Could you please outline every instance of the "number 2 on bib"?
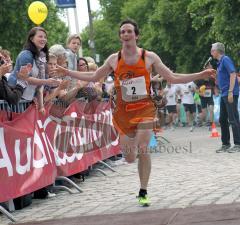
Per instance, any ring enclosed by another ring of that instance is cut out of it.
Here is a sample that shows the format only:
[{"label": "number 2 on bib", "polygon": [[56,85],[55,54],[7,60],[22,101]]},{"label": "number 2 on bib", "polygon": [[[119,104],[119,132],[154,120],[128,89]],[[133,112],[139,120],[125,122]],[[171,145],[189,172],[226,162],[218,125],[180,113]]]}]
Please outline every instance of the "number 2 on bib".
[{"label": "number 2 on bib", "polygon": [[133,92],[131,93],[134,95],[136,95],[136,87],[133,86],[132,89]]},{"label": "number 2 on bib", "polygon": [[127,102],[132,102],[146,98],[148,94],[147,92],[145,78],[144,76],[140,76],[138,77],[129,79],[121,81],[120,82],[122,95],[122,99]]}]

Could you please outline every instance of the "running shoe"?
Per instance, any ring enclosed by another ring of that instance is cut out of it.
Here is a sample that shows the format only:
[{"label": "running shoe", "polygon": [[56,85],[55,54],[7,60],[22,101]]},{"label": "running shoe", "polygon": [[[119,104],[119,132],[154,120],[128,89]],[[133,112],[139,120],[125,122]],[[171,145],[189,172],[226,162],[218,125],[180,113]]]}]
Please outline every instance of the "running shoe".
[{"label": "running shoe", "polygon": [[216,153],[219,153],[228,152],[231,146],[232,145],[223,145],[218,149],[217,148]]},{"label": "running shoe", "polygon": [[150,206],[150,200],[148,196],[146,195],[144,196],[137,196],[138,201],[140,206],[141,206],[145,207]]},{"label": "running shoe", "polygon": [[230,153],[240,152],[240,145],[235,145],[231,148],[227,149],[227,152]]}]

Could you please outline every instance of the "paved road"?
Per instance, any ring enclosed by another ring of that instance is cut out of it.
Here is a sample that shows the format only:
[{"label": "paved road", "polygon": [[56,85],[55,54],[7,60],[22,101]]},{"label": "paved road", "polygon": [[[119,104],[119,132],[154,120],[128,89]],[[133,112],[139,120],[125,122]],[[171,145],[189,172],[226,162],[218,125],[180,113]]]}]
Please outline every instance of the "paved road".
[{"label": "paved road", "polygon": [[[84,193],[69,194],[65,192],[58,193],[56,197],[43,200],[34,200],[32,205],[22,210],[12,213],[19,221],[40,220],[86,215],[104,214],[124,212],[128,212],[166,208],[174,208],[210,204],[223,204],[227,203],[240,202],[240,152],[231,154],[228,153],[216,154],[215,149],[219,147],[221,143],[219,138],[210,138],[210,132],[205,128],[198,128],[191,133],[188,128],[179,128],[174,131],[166,130],[161,134],[171,142],[160,148],[152,154],[152,162],[153,166],[149,188],[149,193],[152,203],[151,207],[147,208],[142,208],[137,205],[136,197],[138,190],[138,185],[137,164],[125,164],[116,166],[117,173],[113,173],[107,169],[103,170],[109,175],[105,177],[97,172],[92,172],[91,176],[87,177],[86,181],[79,183],[80,187],[84,190]],[[7,224],[9,220],[0,215],[0,224]]]}]

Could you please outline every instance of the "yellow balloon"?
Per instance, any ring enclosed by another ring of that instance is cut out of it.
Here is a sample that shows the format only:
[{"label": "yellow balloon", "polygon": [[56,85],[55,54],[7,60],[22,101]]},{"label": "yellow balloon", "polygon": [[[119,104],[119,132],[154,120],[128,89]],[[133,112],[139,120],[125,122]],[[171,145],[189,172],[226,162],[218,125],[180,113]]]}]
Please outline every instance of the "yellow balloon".
[{"label": "yellow balloon", "polygon": [[29,17],[32,21],[34,23],[37,25],[39,25],[44,22],[45,19],[47,18],[48,12],[47,6],[42,2],[40,1],[34,1],[36,2],[32,2],[28,8],[28,13]]}]

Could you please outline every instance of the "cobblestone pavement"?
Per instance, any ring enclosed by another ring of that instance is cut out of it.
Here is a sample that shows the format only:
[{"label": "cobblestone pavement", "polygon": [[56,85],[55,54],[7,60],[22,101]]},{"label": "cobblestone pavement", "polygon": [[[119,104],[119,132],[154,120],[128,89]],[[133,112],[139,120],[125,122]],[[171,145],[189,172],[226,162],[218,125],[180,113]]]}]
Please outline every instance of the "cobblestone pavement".
[{"label": "cobblestone pavement", "polygon": [[[220,138],[210,138],[210,133],[207,129],[202,127],[190,132],[188,128],[178,128],[174,131],[166,130],[161,134],[170,141],[170,144],[166,144],[157,150],[152,155],[152,172],[148,191],[152,203],[151,207],[146,208],[142,208],[137,205],[136,197],[139,186],[137,171],[137,163],[121,165],[116,166],[117,173],[114,173],[107,169],[103,170],[109,175],[105,177],[98,172],[92,172],[85,182],[78,183],[84,191],[84,193],[69,194],[65,192],[61,192],[57,193],[56,197],[43,200],[34,200],[32,205],[21,210],[13,212],[14,217],[19,221],[39,220],[86,215],[118,213],[165,208],[173,208],[209,204],[223,204],[227,203],[240,202],[240,171],[239,173],[240,152],[236,153],[226,153],[216,154],[215,151],[221,144]],[[9,220],[0,215],[0,224],[8,224]]]}]

